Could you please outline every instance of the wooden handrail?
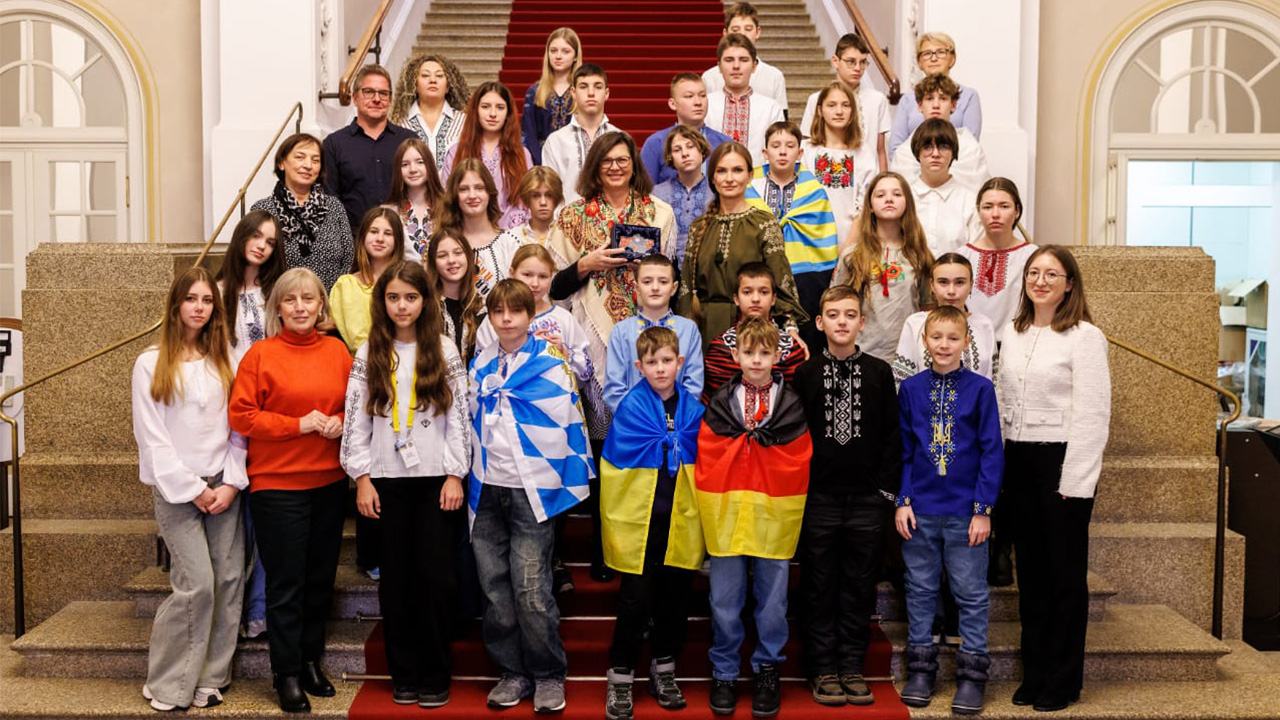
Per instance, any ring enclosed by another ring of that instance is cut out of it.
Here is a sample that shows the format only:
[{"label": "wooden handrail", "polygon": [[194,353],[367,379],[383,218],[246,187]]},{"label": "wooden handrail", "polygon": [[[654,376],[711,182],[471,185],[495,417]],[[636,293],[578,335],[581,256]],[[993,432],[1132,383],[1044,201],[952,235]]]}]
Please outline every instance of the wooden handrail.
[{"label": "wooden handrail", "polygon": [[[147,328],[16,387],[0,396],[0,421],[9,424],[14,452],[12,476],[12,526],[15,640],[25,634],[25,602],[22,543],[20,486],[19,429],[16,419],[3,412],[3,402],[16,395],[147,336],[161,326],[162,319],[157,319]],[[283,135],[292,119],[295,131],[300,133],[303,116],[303,104],[297,101],[291,109],[207,240],[193,265],[201,265],[235,210],[239,208],[243,216],[245,198],[249,187]]]},{"label": "wooden handrail", "polygon": [[339,85],[337,97],[342,106],[350,105],[352,98],[352,81],[359,70],[365,63],[365,59],[374,46],[375,40],[379,39],[382,26],[390,10],[393,0],[382,0],[361,37],[360,41],[354,48],[344,71],[339,80]]},{"label": "wooden handrail", "polygon": [[888,91],[887,96],[889,103],[896,106],[902,97],[901,86],[898,78],[890,66],[889,61],[857,4],[856,0],[844,0],[846,6],[852,15],[857,32],[866,42],[870,49],[872,59],[886,83]]}]

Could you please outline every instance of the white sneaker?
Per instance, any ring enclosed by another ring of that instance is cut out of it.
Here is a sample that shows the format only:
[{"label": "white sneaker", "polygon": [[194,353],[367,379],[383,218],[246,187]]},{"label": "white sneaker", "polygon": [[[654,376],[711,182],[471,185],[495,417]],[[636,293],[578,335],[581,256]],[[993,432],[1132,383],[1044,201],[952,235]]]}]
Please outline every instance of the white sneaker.
[{"label": "white sneaker", "polygon": [[195,691],[192,706],[199,708],[213,707],[222,704],[223,697],[219,689],[215,688],[211,688],[197,687]]},{"label": "white sneaker", "polygon": [[175,710],[178,706],[160,701],[154,698],[148,687],[145,684],[142,689],[142,694],[145,699],[148,700],[152,708],[157,711],[166,712]]}]

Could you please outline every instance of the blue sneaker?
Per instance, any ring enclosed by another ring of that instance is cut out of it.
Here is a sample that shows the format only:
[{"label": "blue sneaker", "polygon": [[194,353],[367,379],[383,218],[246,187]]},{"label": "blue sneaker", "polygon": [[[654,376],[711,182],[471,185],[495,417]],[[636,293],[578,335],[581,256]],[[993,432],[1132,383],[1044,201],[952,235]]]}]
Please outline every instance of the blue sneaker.
[{"label": "blue sneaker", "polygon": [[375,582],[380,582],[380,567],[375,567],[365,570],[364,569],[364,574],[371,580]]}]

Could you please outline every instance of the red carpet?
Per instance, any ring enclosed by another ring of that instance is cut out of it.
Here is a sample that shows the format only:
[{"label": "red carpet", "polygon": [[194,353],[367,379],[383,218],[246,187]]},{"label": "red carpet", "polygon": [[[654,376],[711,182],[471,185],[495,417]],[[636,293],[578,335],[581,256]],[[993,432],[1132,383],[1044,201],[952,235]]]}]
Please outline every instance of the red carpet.
[{"label": "red carpet", "polygon": [[500,78],[512,91],[519,106],[528,87],[539,79],[547,35],[557,27],[572,26],[582,40],[584,61],[600,64],[609,75],[610,97],[605,110],[613,124],[631,133],[640,144],[652,133],[674,123],[674,114],[667,106],[670,78],[680,72],[700,73],[715,64],[715,50],[723,29],[723,5],[716,0],[630,0],[623,2],[596,2],[592,0],[514,0]]}]

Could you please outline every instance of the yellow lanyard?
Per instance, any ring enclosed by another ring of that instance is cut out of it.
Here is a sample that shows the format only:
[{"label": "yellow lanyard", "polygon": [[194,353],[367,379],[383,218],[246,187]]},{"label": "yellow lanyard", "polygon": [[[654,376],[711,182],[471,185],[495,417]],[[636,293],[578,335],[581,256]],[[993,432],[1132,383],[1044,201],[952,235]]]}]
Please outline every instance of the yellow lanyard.
[{"label": "yellow lanyard", "polygon": [[[398,441],[400,434],[400,429],[398,405],[398,391],[397,370],[393,368],[391,373],[392,393],[392,419],[393,431]],[[410,431],[413,425],[414,414],[417,403],[416,392],[416,365],[410,390],[410,404],[407,415],[406,426]],[[399,359],[393,354],[393,358]]]}]

